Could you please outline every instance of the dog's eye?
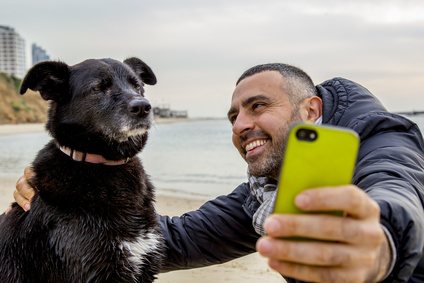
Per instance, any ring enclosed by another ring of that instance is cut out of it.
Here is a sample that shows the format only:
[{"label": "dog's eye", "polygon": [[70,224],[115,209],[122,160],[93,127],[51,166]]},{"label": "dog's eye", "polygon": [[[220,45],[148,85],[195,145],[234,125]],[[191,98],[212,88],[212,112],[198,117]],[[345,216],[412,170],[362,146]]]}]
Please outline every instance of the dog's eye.
[{"label": "dog's eye", "polygon": [[102,90],[102,88],[98,86],[95,87],[94,88],[93,86],[92,91],[97,92],[103,91]]}]

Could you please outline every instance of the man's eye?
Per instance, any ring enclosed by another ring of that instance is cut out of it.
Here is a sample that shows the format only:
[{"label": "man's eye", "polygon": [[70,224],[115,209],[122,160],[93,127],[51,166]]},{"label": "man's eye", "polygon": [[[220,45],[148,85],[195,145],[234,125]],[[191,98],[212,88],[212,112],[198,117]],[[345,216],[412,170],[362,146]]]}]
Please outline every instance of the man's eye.
[{"label": "man's eye", "polygon": [[229,119],[230,122],[233,126],[235,122],[237,118],[237,117],[235,114],[233,117],[232,115]]},{"label": "man's eye", "polygon": [[261,104],[263,103],[256,103],[252,105],[252,109],[254,110],[259,108],[265,105]]}]

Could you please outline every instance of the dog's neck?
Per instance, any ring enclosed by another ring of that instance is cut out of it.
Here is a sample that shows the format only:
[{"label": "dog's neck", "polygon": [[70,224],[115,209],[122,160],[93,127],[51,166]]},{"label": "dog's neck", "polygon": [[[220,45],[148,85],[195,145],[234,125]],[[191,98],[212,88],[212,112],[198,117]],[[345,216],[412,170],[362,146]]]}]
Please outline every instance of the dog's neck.
[{"label": "dog's neck", "polygon": [[63,146],[59,146],[60,150],[64,153],[72,158],[73,160],[83,162],[91,163],[95,164],[110,165],[110,166],[117,165],[122,165],[128,162],[129,158],[118,160],[109,160],[100,155],[88,153],[77,151],[68,147]]}]

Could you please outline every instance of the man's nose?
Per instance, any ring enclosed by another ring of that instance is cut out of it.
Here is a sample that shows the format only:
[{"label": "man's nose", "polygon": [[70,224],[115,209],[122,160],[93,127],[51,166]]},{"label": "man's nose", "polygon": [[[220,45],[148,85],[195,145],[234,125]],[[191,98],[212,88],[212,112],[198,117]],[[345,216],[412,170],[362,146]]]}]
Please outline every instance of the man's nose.
[{"label": "man's nose", "polygon": [[235,135],[242,135],[254,128],[254,121],[251,116],[245,113],[239,113],[236,119],[233,124],[232,130]]}]

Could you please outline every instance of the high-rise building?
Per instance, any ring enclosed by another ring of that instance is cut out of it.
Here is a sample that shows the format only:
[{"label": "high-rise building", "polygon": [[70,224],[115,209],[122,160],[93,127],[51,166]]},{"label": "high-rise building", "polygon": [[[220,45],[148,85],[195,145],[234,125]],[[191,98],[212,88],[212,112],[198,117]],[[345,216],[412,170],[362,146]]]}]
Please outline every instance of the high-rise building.
[{"label": "high-rise building", "polygon": [[50,60],[50,56],[48,55],[47,54],[45,50],[39,46],[38,47],[35,43],[33,44],[32,45],[32,65],[34,65],[42,61],[46,61]]},{"label": "high-rise building", "polygon": [[13,28],[5,26],[0,26],[0,72],[6,73],[10,75],[13,75],[18,78],[23,78],[26,72],[25,51],[25,41]]},{"label": "high-rise building", "polygon": [[8,74],[13,75],[18,78],[23,78],[26,72],[25,47],[25,42],[13,28],[5,26],[0,26],[0,71]]}]

